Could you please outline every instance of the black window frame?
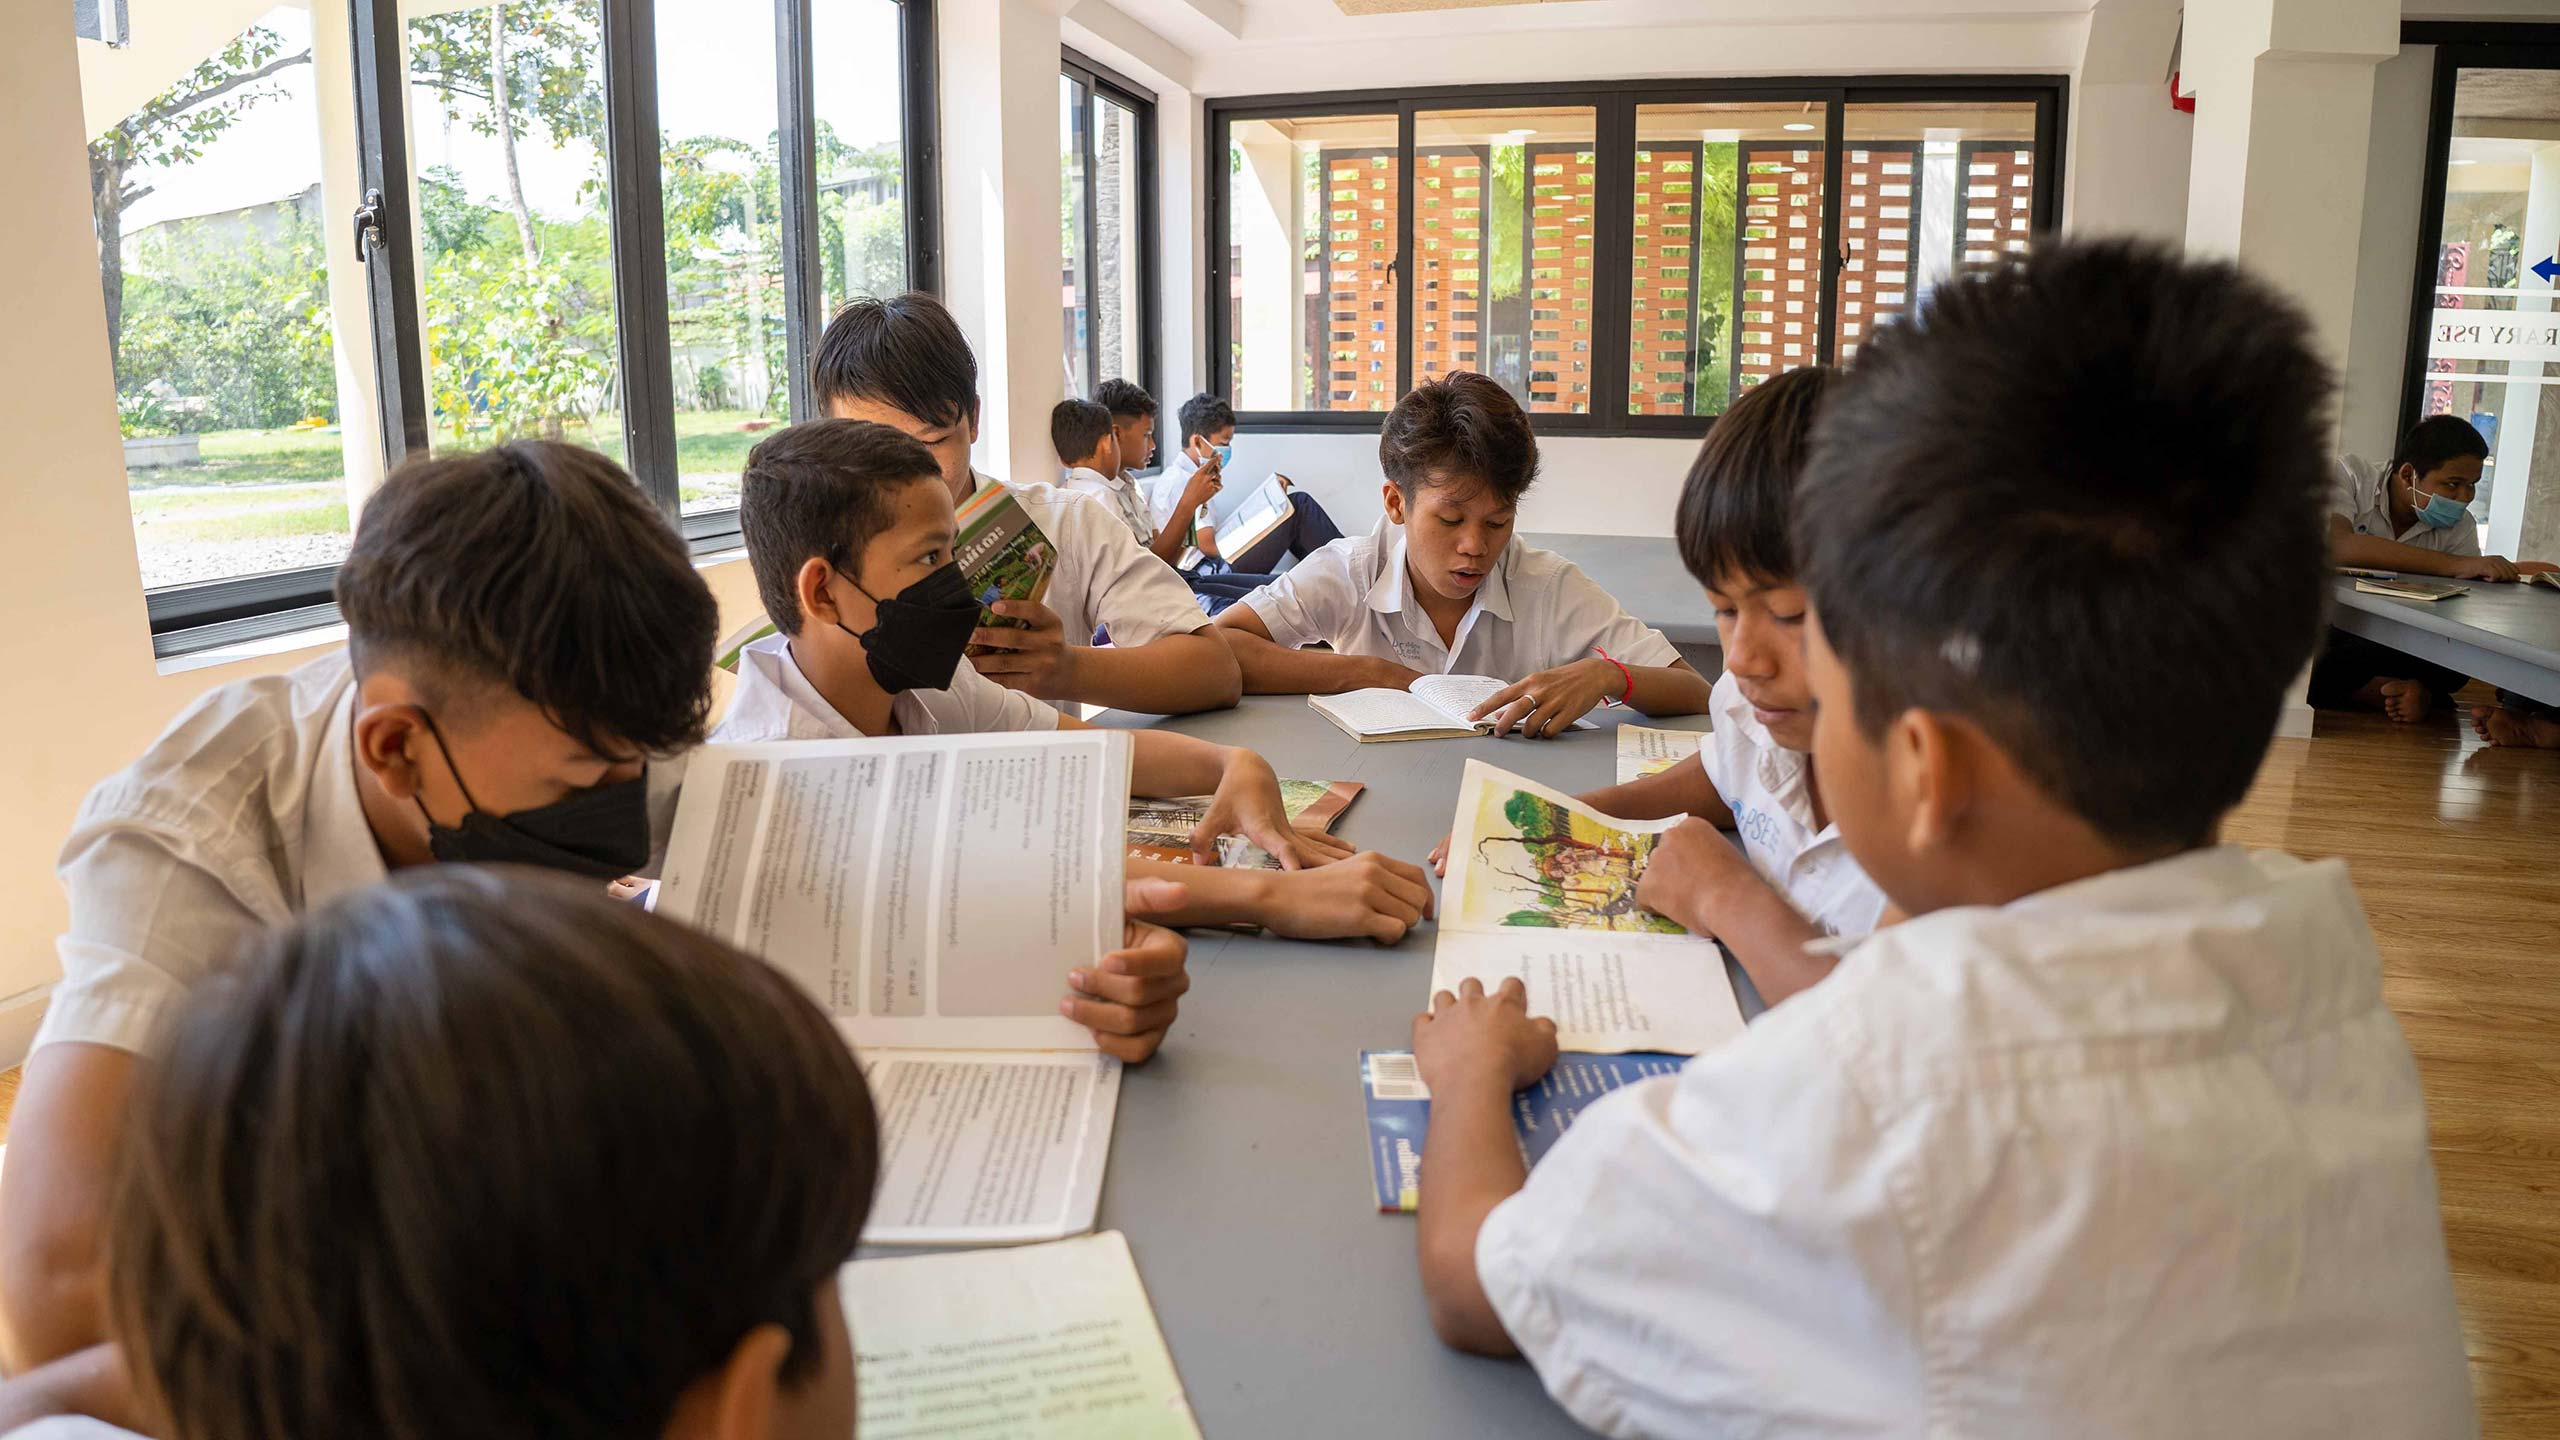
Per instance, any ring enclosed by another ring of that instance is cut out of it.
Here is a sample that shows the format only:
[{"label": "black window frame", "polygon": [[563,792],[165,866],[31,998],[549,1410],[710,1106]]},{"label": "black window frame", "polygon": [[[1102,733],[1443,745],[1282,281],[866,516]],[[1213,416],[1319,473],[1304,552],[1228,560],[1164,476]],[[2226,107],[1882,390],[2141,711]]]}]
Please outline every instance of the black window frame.
[{"label": "black window frame", "polygon": [[[1427,113],[1524,107],[1593,109],[1597,118],[1593,231],[1594,265],[1592,404],[1587,413],[1534,412],[1542,435],[1700,437],[1716,416],[1629,415],[1627,389],[1632,323],[1634,152],[1639,107],[1699,103],[1820,103],[1826,111],[1823,251],[1817,354],[1834,355],[1840,244],[1840,135],[1848,106],[1962,101],[2035,104],[2036,170],[2030,227],[2037,236],[2058,231],[2067,181],[2065,145],[2070,79],[2062,74],[2004,74],[1779,77],[1775,76],[1540,84],[1466,85],[1213,97],[1206,101],[1203,190],[1205,372],[1213,393],[1233,395],[1232,329],[1229,312],[1229,157],[1231,125],[1240,121],[1358,116],[1396,120],[1399,136],[1397,395],[1409,393],[1414,383],[1413,200],[1416,116]],[[1237,410],[1240,426],[1283,433],[1375,432],[1381,411]]]},{"label": "black window frame", "polygon": [[2426,21],[2403,23],[2400,44],[2434,46],[2427,111],[2428,127],[2422,152],[2421,193],[2398,422],[2394,435],[2403,435],[2421,419],[2443,231],[2458,72],[2468,68],[2540,69],[2560,72],[2560,23]]},{"label": "black window frame", "polygon": [[[626,468],[699,557],[742,544],[736,509],[684,515],[678,490],[665,263],[653,0],[601,0],[603,78],[617,357],[625,395]],[[386,471],[428,449],[429,413],[420,361],[420,300],[412,261],[407,138],[405,28],[397,0],[347,0],[352,26],[361,187],[375,194],[380,241],[365,264]],[[821,328],[815,161],[814,70],[810,34],[815,0],[773,0],[789,412],[794,421],[813,415],[805,363]],[[155,657],[165,659],[338,622],[332,591],[337,567],[329,564],[146,590],[145,596]],[[910,287],[938,294],[941,268],[938,105],[935,0],[894,0],[900,7],[903,178]]]},{"label": "black window frame", "polygon": [[[1138,129],[1138,173],[1132,181],[1137,206],[1138,252],[1131,260],[1139,268],[1138,307],[1139,364],[1134,379],[1163,404],[1159,244],[1160,198],[1158,159],[1158,100],[1155,92],[1070,47],[1061,47],[1060,75],[1083,88],[1081,112],[1089,118],[1080,130],[1083,185],[1081,268],[1089,308],[1098,309],[1100,276],[1096,274],[1098,157],[1095,128],[1089,121],[1092,102],[1101,97],[1133,113]],[[1085,347],[1086,375],[1096,388],[1106,377],[1100,373],[1100,326],[1088,324]]]}]

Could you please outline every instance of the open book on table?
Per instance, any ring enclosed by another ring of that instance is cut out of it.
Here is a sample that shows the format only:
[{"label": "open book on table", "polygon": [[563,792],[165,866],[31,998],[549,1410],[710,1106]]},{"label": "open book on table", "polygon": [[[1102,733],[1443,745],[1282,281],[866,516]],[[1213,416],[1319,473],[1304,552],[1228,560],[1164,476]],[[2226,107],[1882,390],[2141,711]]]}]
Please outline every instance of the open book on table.
[{"label": "open book on table", "polygon": [[[1486,676],[1458,674],[1422,675],[1406,690],[1375,688],[1308,697],[1311,708],[1363,743],[1374,742],[1468,737],[1491,732],[1492,720],[1469,720],[1470,713],[1510,683]],[[1573,728],[1597,728],[1587,719],[1579,719]]]},{"label": "open book on table", "polygon": [[1621,785],[1669,770],[1699,752],[1706,732],[1654,728],[1631,724],[1620,724],[1616,731],[1616,782]]},{"label": "open book on table", "polygon": [[[1410,1051],[1364,1051],[1361,1058],[1370,1158],[1378,1208],[1382,1212],[1412,1212],[1418,1208],[1420,1160],[1427,1132],[1430,1096]],[[1598,1054],[1562,1052],[1546,1077],[1512,1096],[1513,1120],[1524,1163],[1534,1167],[1592,1101],[1638,1080],[1678,1073],[1684,1057],[1655,1053]]]},{"label": "open book on table", "polygon": [[[1214,798],[1206,795],[1174,798],[1132,797],[1127,808],[1126,840],[1130,857],[1179,864],[1193,863],[1190,836],[1203,820]],[[1330,834],[1348,807],[1366,788],[1361,782],[1282,779],[1278,782],[1286,813],[1295,828]],[[1219,864],[1234,868],[1283,869],[1277,858],[1240,836],[1221,836]]]},{"label": "open book on table", "polygon": [[1119,1063],[1098,1051],[1091,1033],[1057,1013],[1070,968],[1093,965],[1123,942],[1121,825],[1129,791],[1130,743],[1126,733],[1096,730],[710,745],[691,754],[655,908],[775,964],[829,1010],[860,1053],[882,1124],[880,1183],[867,1240],[882,1244],[1008,1243],[1079,1233],[1092,1227],[1119,1085]]},{"label": "open book on table", "polygon": [[2467,593],[2469,587],[2459,583],[2400,575],[2392,575],[2376,578],[2359,575],[2354,588],[2360,592],[2416,601],[2434,602]]},{"label": "open book on table", "polygon": [[1659,836],[1681,820],[1625,821],[1607,817],[1553,790],[1475,759],[1468,761],[1458,790],[1429,996],[1475,977],[1490,991],[1507,977],[1523,979],[1531,1014],[1554,1018],[1561,1050],[1603,1053],[1643,1051],[1693,1055],[1742,1031],[1743,1017],[1717,945],[1636,904],[1637,881]]},{"label": "open book on table", "polygon": [[996,615],[991,608],[999,599],[1042,601],[1056,563],[1056,547],[1003,484],[992,482],[962,505],[958,512],[954,557],[981,606],[981,627],[1020,626],[1025,622]]}]

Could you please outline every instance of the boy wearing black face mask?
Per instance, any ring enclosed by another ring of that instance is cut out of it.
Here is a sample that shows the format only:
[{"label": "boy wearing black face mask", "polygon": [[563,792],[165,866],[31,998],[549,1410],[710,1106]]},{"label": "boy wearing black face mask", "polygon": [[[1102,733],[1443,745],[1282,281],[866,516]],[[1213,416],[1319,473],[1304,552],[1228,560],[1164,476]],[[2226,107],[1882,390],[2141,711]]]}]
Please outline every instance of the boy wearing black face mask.
[{"label": "boy wearing black face mask", "polygon": [[[963,662],[977,607],[952,558],[955,513],[930,450],[887,425],[827,418],[789,427],[759,444],[749,457],[741,490],[741,524],[766,610],[779,629],[740,653],[738,690],[714,740],[738,743],[813,738],[1083,728],[1084,722],[998,683]],[[1215,801],[1194,839],[1196,866],[1131,860],[1129,878],[1179,880],[1188,892],[1182,904],[1153,917],[1173,925],[1259,924],[1299,939],[1369,936],[1391,944],[1433,907],[1420,868],[1290,827],[1271,767],[1255,753],[1165,731],[1135,732],[1132,789],[1154,796],[1214,795]],[[1218,836],[1245,834],[1286,866],[1279,872],[1214,865]],[[1077,1015],[1111,1045],[1114,1035],[1141,1039],[1146,1052],[1162,1034],[1108,1030],[1129,1018],[1099,1010]],[[1077,985],[1095,1000],[1114,996]]]},{"label": "boy wearing black face mask", "polygon": [[288,673],[231,683],[199,699],[137,762],[90,793],[60,859],[71,919],[59,945],[63,971],[24,1073],[0,1203],[0,1358],[13,1371],[96,1341],[101,1327],[97,1229],[127,1093],[164,1027],[255,933],[409,866],[444,860],[527,862],[602,880],[645,868],[664,837],[678,766],[651,762],[700,741],[709,706],[717,607],[681,540],[610,460],[563,444],[525,443],[403,467],[370,500],[336,586],[349,646]]}]

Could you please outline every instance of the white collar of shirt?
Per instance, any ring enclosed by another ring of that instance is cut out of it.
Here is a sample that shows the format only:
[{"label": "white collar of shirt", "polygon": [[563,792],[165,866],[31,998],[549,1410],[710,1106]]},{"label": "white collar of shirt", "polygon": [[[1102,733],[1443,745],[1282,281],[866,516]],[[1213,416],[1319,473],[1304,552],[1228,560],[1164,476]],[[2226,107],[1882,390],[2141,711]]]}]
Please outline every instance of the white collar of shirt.
[{"label": "white collar of shirt", "polygon": [[1783,747],[1757,719],[1750,703],[1729,671],[1718,683],[1725,693],[1713,697],[1711,708],[1714,729],[1732,728],[1748,741],[1753,752],[1754,777],[1761,789],[1799,825],[1813,834],[1808,846],[1821,844],[1837,836],[1835,825],[1816,823],[1809,756]]},{"label": "white collar of shirt", "polygon": [[778,633],[759,639],[741,652],[738,672],[740,684],[721,729],[757,739],[823,739],[860,738],[864,733],[847,720],[806,677],[791,652],[788,637]]},{"label": "white collar of shirt", "polygon": [[317,749],[304,811],[302,905],[313,909],[334,899],[383,881],[388,875],[378,841],[365,817],[355,778],[352,721],[360,683],[351,679],[331,713]]},{"label": "white collar of shirt", "polygon": [[[1416,619],[1432,641],[1438,642],[1436,626],[1416,602],[1407,560],[1408,538],[1403,528],[1384,521],[1380,541],[1388,530],[1395,532],[1392,546],[1381,545],[1385,563],[1364,597],[1368,608],[1377,613],[1406,615],[1408,626]],[[1509,624],[1514,618],[1506,579],[1515,553],[1515,545],[1507,543],[1454,630],[1445,651],[1453,658],[1461,652],[1481,617],[1490,616]]]}]

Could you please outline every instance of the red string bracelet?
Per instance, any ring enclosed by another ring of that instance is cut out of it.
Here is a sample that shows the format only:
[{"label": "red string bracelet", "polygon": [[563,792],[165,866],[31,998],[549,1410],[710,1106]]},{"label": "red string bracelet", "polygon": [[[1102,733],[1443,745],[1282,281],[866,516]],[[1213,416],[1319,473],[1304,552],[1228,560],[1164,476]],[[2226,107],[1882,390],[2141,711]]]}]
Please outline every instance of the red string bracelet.
[{"label": "red string bracelet", "polygon": [[1598,656],[1618,669],[1625,683],[1625,692],[1610,703],[1625,704],[1632,694],[1633,683],[1631,673],[1625,665],[1611,656],[1602,648],[1595,645],[1593,650]]}]

